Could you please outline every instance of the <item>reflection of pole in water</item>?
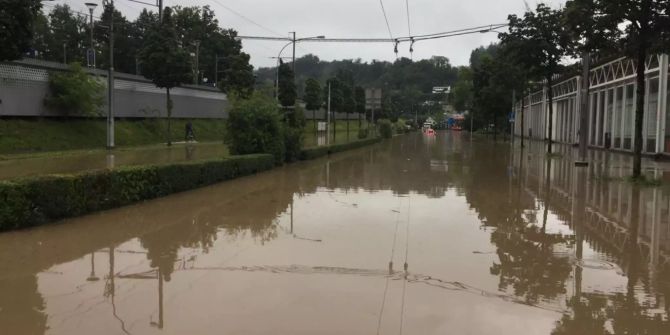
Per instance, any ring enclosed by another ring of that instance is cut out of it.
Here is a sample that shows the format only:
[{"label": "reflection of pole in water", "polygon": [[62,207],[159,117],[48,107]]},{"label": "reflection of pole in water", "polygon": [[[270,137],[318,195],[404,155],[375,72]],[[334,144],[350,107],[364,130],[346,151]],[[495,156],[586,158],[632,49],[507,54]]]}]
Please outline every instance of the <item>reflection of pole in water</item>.
[{"label": "reflection of pole in water", "polygon": [[112,153],[108,153],[106,156],[106,167],[111,170],[115,168],[115,155]]},{"label": "reflection of pole in water", "polygon": [[585,217],[585,207],[587,175],[587,167],[582,165],[574,167],[574,169],[576,176],[575,181],[576,185],[573,185],[574,194],[573,195],[573,210],[572,219],[573,231],[575,232],[576,254],[575,279],[575,297],[580,298],[582,291],[582,271],[583,248]]},{"label": "reflection of pole in water", "polygon": [[91,255],[91,272],[89,276],[86,280],[91,282],[96,281],[97,281],[100,279],[96,276],[95,271],[95,263],[94,252],[92,252]]},{"label": "reflection of pole in water", "polygon": [[151,321],[150,325],[158,328],[159,329],[164,329],[164,321],[163,298],[163,281],[164,283],[161,267],[159,266],[157,270],[158,288],[158,308],[159,310],[158,323]]}]

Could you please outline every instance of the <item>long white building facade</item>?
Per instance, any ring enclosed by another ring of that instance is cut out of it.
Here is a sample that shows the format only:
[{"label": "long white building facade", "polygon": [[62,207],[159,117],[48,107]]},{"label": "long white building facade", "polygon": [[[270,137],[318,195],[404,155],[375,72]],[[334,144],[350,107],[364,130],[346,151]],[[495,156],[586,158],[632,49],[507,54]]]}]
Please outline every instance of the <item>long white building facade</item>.
[{"label": "long white building facade", "polygon": [[[590,72],[589,78],[590,82],[588,116],[588,143],[590,147],[632,152],[634,145],[634,125],[636,94],[636,70],[635,61],[625,58],[620,58],[609,62],[595,66]],[[669,58],[667,54],[650,56],[645,63],[647,87],[645,101],[643,135],[643,152],[647,154],[670,154],[670,106],[668,102],[670,91],[668,84]],[[553,95],[553,124],[552,139],[557,142],[572,144],[578,143],[578,136],[580,129],[582,82],[581,76],[575,76],[567,79],[560,80],[552,87]],[[546,87],[542,91],[533,92],[524,98],[523,125],[521,123],[521,103],[517,102],[515,109],[514,133],[520,137],[522,128],[525,136],[535,139],[547,139],[549,132],[548,124],[549,110]]]}]

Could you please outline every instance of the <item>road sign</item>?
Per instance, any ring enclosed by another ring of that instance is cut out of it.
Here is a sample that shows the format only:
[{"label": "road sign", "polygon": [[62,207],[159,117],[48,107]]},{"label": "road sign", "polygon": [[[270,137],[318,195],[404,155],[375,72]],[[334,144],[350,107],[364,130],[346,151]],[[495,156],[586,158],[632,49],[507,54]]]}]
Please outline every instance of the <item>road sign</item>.
[{"label": "road sign", "polygon": [[381,108],[382,98],[382,90],[379,88],[368,88],[365,90],[366,104],[366,109],[379,109]]}]

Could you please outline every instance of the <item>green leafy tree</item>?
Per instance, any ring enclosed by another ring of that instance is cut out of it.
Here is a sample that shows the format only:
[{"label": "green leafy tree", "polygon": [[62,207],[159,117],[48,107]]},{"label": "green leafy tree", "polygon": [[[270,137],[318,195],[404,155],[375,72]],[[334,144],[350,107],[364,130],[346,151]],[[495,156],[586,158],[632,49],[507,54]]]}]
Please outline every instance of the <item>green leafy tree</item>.
[{"label": "green leafy tree", "polygon": [[473,87],[472,76],[473,78],[472,70],[468,67],[461,67],[459,70],[459,76],[458,80],[452,90],[451,95],[452,103],[457,111],[463,111],[470,110],[472,105],[473,95]]},{"label": "green leafy tree", "polygon": [[306,104],[306,108],[309,110],[318,110],[323,104],[322,100],[321,89],[320,83],[315,79],[311,78],[307,80],[305,89],[304,100]]},{"label": "green leafy tree", "polygon": [[619,28],[623,28],[624,33],[619,35],[617,39],[619,50],[636,61],[636,83],[637,83],[634,142],[633,178],[639,178],[641,174],[642,138],[646,89],[645,68],[648,55],[656,51],[668,49],[668,31],[670,31],[669,19],[670,9],[670,0],[621,0],[617,1],[599,0],[594,0],[594,8],[600,13],[599,22],[615,22]]},{"label": "green leafy tree", "polygon": [[225,140],[232,154],[243,154],[266,153],[271,154],[275,157],[275,161],[278,165],[282,164],[285,158],[284,134],[282,125],[280,119],[279,108],[272,98],[256,93],[248,99],[233,99],[232,105],[226,125]]},{"label": "green leafy tree", "polygon": [[287,107],[294,106],[297,97],[296,88],[294,81],[294,74],[290,66],[284,63],[280,59],[280,64],[278,78],[279,82],[278,83],[278,99],[282,106]]},{"label": "green leafy tree", "polygon": [[356,86],[354,90],[355,108],[355,112],[359,114],[359,130],[362,129],[362,117],[365,115],[366,111],[366,102],[365,91],[364,87]]},{"label": "green leafy tree", "polygon": [[567,54],[570,40],[570,35],[563,22],[563,15],[561,11],[552,9],[546,5],[539,3],[536,8],[535,12],[531,11],[525,12],[523,19],[511,14],[508,18],[509,24],[509,32],[500,34],[503,45],[515,48],[519,51],[515,55],[520,63],[538,77],[543,78],[547,89],[547,94],[549,110],[548,121],[547,152],[552,153],[553,121],[553,93],[551,88],[553,84],[553,77],[561,68],[560,63]]},{"label": "green leafy tree", "polygon": [[138,62],[137,56],[139,51],[140,46],[133,40],[133,36],[137,35],[134,31],[135,25],[127,20],[119,10],[115,9],[112,13],[112,7],[109,5],[104,7],[104,10],[98,23],[95,27],[94,32],[98,52],[96,64],[99,68],[105,69],[109,68],[109,43],[110,31],[108,28],[112,18],[114,21],[114,67],[116,71],[128,73],[134,73]]},{"label": "green leafy tree", "polygon": [[344,100],[342,92],[342,88],[343,84],[338,78],[334,77],[329,79],[324,87],[324,99],[326,104],[328,104],[328,100],[330,96],[330,108],[332,113],[333,131],[333,138],[336,138],[337,122],[335,115],[336,112],[341,112],[343,108],[343,102]]},{"label": "green leafy tree", "polygon": [[307,80],[305,88],[304,98],[303,98],[306,104],[306,109],[312,111],[312,119],[314,126],[314,131],[316,131],[316,110],[320,109],[323,104],[322,100],[321,89],[320,83],[315,79],[311,78]]},{"label": "green leafy tree", "polygon": [[[175,9],[175,22],[178,35],[183,46],[191,52],[198,52],[199,71],[202,79],[212,83],[218,79],[217,85],[223,92],[235,94],[244,97],[249,97],[253,91],[255,82],[253,67],[249,64],[250,56],[242,51],[242,44],[237,38],[237,31],[230,29],[223,29],[219,27],[219,22],[216,18],[215,13],[209,6],[200,7],[196,6],[184,7],[178,5]],[[200,41],[198,51],[195,46],[195,41]]]},{"label": "green leafy tree", "polygon": [[168,122],[167,139],[168,147],[172,144],[170,135],[171,127],[171,119],[173,106],[170,96],[170,90],[190,80],[191,70],[190,57],[183,48],[179,45],[176,32],[172,18],[172,10],[167,6],[163,13],[163,19],[161,23],[153,26],[148,32],[146,44],[139,54],[143,65],[143,75],[152,80],[157,87],[166,89],[166,105]]},{"label": "green leafy tree", "polygon": [[101,106],[103,105],[104,99],[103,93],[104,85],[91,76],[83,69],[79,63],[71,63],[69,72],[57,73],[51,73],[49,83],[51,92],[51,96],[46,100],[47,106],[56,110],[67,116],[95,116],[99,115]]},{"label": "green leafy tree", "polygon": [[53,10],[49,13],[49,24],[50,36],[47,42],[47,50],[45,50],[48,60],[55,61],[63,61],[64,52],[67,56],[67,62],[81,61],[85,60],[84,56],[85,54],[84,50],[90,46],[88,35],[85,33],[89,27],[85,17],[77,14],[66,4],[62,5],[56,5]]},{"label": "green leafy tree", "polygon": [[39,14],[42,5],[40,0],[3,0],[0,4],[0,61],[19,59],[29,48],[33,35],[35,19]]},{"label": "green leafy tree", "polygon": [[33,37],[31,43],[30,49],[35,50],[42,58],[46,58],[47,52],[49,49],[49,42],[53,39],[51,30],[49,26],[49,18],[40,10],[37,16],[35,17],[33,33]]}]

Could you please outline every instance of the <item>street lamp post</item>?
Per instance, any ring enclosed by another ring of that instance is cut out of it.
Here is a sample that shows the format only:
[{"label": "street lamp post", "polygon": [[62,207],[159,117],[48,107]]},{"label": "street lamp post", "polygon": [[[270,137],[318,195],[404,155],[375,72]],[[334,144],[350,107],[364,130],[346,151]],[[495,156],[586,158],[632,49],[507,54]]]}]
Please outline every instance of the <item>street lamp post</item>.
[{"label": "street lamp post", "polygon": [[199,76],[200,72],[199,67],[199,50],[201,42],[200,40],[196,40],[195,39],[194,44],[196,48],[194,66],[195,64],[194,75],[194,84],[197,85],[199,84]]},{"label": "street lamp post", "polygon": [[115,147],[114,134],[114,62],[114,0],[103,0],[103,5],[108,6],[111,8],[109,27],[109,59],[108,82],[108,104],[107,127],[107,149],[112,149]]},{"label": "street lamp post", "polygon": [[89,10],[90,14],[90,48],[87,55],[87,63],[89,67],[95,68],[96,64],[95,58],[94,43],[94,28],[93,13],[95,9],[96,9],[98,5],[96,3],[88,2],[85,4]]},{"label": "street lamp post", "polygon": [[279,98],[278,94],[279,90],[279,60],[282,58],[281,55],[285,48],[289,46],[289,45],[293,45],[292,65],[292,69],[294,73],[294,81],[295,79],[295,46],[297,42],[308,40],[321,39],[325,39],[325,36],[323,35],[316,36],[297,39],[296,38],[295,32],[290,32],[293,36],[290,42],[283,46],[279,52],[277,57],[278,61],[277,72],[277,78],[276,93],[277,101]]}]

